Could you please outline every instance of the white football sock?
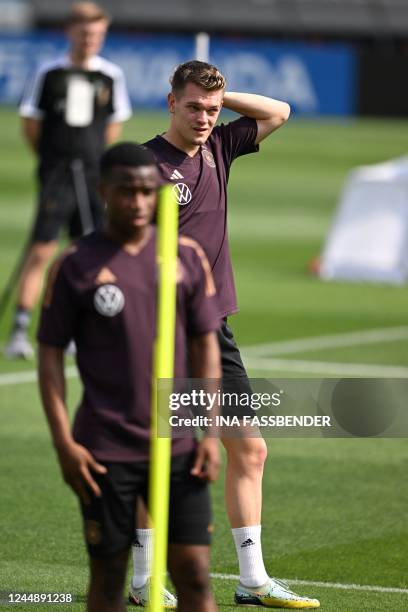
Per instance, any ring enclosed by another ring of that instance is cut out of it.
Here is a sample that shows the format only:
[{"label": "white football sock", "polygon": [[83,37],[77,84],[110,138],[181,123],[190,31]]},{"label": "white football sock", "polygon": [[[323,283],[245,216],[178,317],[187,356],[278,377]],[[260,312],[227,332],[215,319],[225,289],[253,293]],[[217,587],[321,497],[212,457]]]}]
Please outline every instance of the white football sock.
[{"label": "white football sock", "polygon": [[136,529],[136,535],[135,540],[132,546],[132,551],[134,570],[132,580],[132,584],[134,588],[139,588],[143,586],[151,576],[152,547],[153,545],[153,529]]},{"label": "white football sock", "polygon": [[261,538],[261,525],[252,526],[232,529],[232,533],[234,540],[239,563],[240,579],[241,584],[248,587],[257,587],[265,584],[269,578],[264,565],[262,553]]}]

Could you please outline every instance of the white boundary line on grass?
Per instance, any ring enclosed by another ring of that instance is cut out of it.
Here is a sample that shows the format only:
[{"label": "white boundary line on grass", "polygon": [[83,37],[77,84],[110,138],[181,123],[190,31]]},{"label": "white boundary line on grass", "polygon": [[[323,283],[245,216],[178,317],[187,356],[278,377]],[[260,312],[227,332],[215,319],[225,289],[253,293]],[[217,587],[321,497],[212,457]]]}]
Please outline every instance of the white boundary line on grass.
[{"label": "white boundary line on grass", "polygon": [[[304,361],[285,359],[261,359],[248,358],[244,359],[247,369],[262,372],[268,372],[275,371],[311,374],[319,374],[332,376],[357,377],[400,378],[408,378],[408,367],[371,364],[352,364],[332,362]],[[0,374],[0,387],[36,382],[37,380],[37,373],[34,369],[29,371],[13,372]],[[77,368],[73,365],[66,368],[65,373],[67,378],[74,378],[78,376]]]},{"label": "white boundary line on grass", "polygon": [[[248,369],[268,372],[272,370],[313,374],[353,376],[408,378],[408,367],[371,364],[361,364],[282,359],[272,359],[273,355],[281,355],[297,353],[303,351],[309,351],[334,348],[403,340],[408,340],[408,326],[367,330],[333,335],[316,336],[279,342],[260,344],[242,348],[245,362]],[[0,386],[4,386],[34,382],[37,380],[37,374],[35,370],[0,374]],[[66,368],[66,378],[72,378],[77,376],[76,366],[70,366]]]},{"label": "white boundary line on grass", "polygon": [[247,369],[267,372],[278,371],[328,375],[335,376],[367,377],[388,378],[408,378],[408,367],[373,364],[365,364],[311,361],[302,360],[258,358],[246,357],[244,353],[244,362]]},{"label": "white boundary line on grass", "polygon": [[[30,371],[25,371],[6,373],[0,374],[0,386],[16,385],[18,384],[36,382],[37,380],[37,370],[28,370]],[[79,375],[76,366],[68,366],[65,370],[65,374],[67,378],[73,378]]]},{"label": "white boundary line on grass", "polygon": [[[408,589],[369,585],[349,584],[337,583],[291,579],[284,579],[287,583],[301,585],[335,589],[352,590],[367,591],[387,593],[408,594]],[[239,580],[239,575],[216,573],[212,573],[211,577],[215,579],[226,580]]]},{"label": "white boundary line on grass", "polygon": [[325,349],[345,347],[403,340],[408,340],[408,326],[403,326],[342,333],[333,335],[326,335],[309,337],[277,342],[259,344],[243,348],[243,352],[249,357],[271,356],[288,354]]}]

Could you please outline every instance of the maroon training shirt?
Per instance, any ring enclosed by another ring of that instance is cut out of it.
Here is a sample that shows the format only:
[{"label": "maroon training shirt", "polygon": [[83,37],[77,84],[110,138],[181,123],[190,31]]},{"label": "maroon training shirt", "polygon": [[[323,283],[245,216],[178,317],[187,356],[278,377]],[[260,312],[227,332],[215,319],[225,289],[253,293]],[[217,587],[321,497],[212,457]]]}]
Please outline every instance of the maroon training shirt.
[{"label": "maroon training shirt", "polygon": [[154,152],[163,180],[174,185],[173,192],[179,203],[179,224],[180,232],[190,236],[199,242],[207,254],[215,280],[221,318],[238,311],[227,233],[227,184],[231,165],[234,159],[242,155],[258,151],[259,147],[255,143],[257,135],[257,121],[244,116],[232,122],[215,127],[210,137],[193,158],[170,144],[160,135],[144,144]]},{"label": "maroon training shirt", "polygon": [[[123,461],[148,460],[149,454],[153,342],[155,338],[157,278],[156,257],[156,233],[153,227],[151,237],[137,254],[131,254],[101,232],[96,232],[80,240],[51,267],[37,338],[42,344],[64,348],[72,337],[77,345],[77,362],[84,389],[83,397],[76,415],[73,432],[75,440],[86,447],[100,461]],[[186,378],[186,341],[188,335],[194,336],[216,330],[220,324],[214,286],[209,264],[201,247],[193,240],[180,235],[179,240],[175,358],[175,377]],[[174,439],[172,453],[179,454],[190,450],[195,446],[192,438]]]}]

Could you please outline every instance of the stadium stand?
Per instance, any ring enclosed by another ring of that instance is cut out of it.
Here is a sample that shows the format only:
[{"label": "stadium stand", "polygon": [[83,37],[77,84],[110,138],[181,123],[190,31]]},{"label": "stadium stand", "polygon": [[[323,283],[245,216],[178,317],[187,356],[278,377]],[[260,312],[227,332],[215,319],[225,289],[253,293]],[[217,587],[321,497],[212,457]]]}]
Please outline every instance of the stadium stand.
[{"label": "stadium stand", "polygon": [[[406,0],[224,0],[220,2],[216,0],[208,0],[202,3],[185,0],[172,0],[170,11],[166,0],[158,0],[153,3],[149,0],[117,0],[113,2],[101,2],[112,14],[116,26],[142,29],[175,30],[188,30],[205,29],[211,31],[230,31],[266,33],[280,33],[283,29],[286,33],[316,33],[331,36],[348,36],[352,34],[362,36],[382,35],[405,36],[408,29],[408,6]],[[61,21],[70,4],[70,0],[33,0],[32,5],[35,11],[37,22],[45,25]]]}]

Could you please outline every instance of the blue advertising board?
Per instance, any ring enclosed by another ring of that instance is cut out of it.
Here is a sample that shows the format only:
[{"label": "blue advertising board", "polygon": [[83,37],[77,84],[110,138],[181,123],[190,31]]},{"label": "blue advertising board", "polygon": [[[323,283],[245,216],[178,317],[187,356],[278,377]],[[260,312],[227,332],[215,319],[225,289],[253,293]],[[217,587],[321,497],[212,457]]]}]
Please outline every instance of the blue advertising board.
[{"label": "blue advertising board", "polygon": [[[353,49],[347,44],[326,43],[317,45],[292,42],[275,42],[265,39],[247,39],[231,40],[218,37],[211,40],[210,58],[226,75],[229,89],[258,93],[284,100],[290,103],[294,112],[301,114],[320,115],[350,115],[356,111],[356,59]],[[120,65],[125,73],[133,106],[143,108],[165,108],[170,75],[177,64],[194,57],[194,36],[145,35],[117,35],[110,35],[103,52],[104,56]],[[0,104],[17,104],[21,96],[27,76],[43,61],[51,59],[66,51],[66,41],[61,33],[34,33],[30,34],[0,35]]]}]

